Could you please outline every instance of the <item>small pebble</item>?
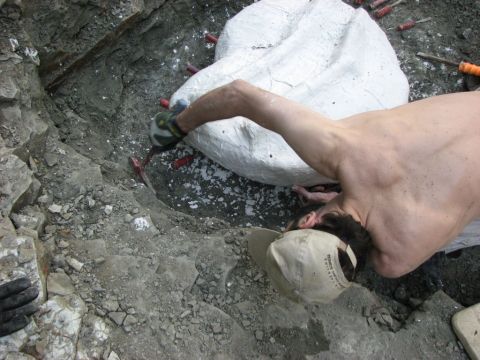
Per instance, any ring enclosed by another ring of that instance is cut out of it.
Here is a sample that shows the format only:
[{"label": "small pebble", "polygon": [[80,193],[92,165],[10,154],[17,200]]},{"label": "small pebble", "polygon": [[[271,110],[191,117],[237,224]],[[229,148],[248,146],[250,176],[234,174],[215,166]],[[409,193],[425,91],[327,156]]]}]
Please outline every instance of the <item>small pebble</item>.
[{"label": "small pebble", "polygon": [[180,316],[181,320],[182,319],[191,314],[191,310],[187,310],[183,312]]},{"label": "small pebble", "polygon": [[37,202],[40,204],[46,204],[49,200],[49,199],[48,195],[43,195],[41,196],[37,199]]},{"label": "small pebble", "polygon": [[111,205],[106,205],[104,209],[104,213],[107,215],[110,215],[113,211],[113,206]]},{"label": "small pebble", "polygon": [[214,334],[218,334],[222,333],[222,329],[220,324],[218,323],[213,323],[212,326],[212,330]]},{"label": "small pebble", "polygon": [[112,312],[108,314],[109,318],[113,321],[119,326],[121,326],[126,316],[126,313],[122,312]]},{"label": "small pebble", "polygon": [[58,244],[58,246],[60,249],[64,249],[69,247],[69,243],[63,240],[61,240]]},{"label": "small pebble", "polygon": [[105,262],[105,258],[103,257],[99,257],[95,259],[94,260],[95,264],[98,265],[99,265]]},{"label": "small pebble", "polygon": [[108,357],[108,359],[106,360],[120,360],[119,356],[113,351],[112,351]]},{"label": "small pebble", "polygon": [[400,285],[395,291],[394,296],[397,301],[401,301],[402,302],[407,300],[408,299],[408,295],[406,290],[404,286]]},{"label": "small pebble", "polygon": [[124,326],[130,326],[135,324],[139,321],[132,315],[127,315],[124,320]]},{"label": "small pebble", "polygon": [[90,198],[88,200],[88,206],[89,208],[93,208],[94,207],[96,202],[95,201],[94,199]]},{"label": "small pebble", "polygon": [[60,214],[62,210],[62,206],[61,206],[57,204],[53,204],[51,205],[50,205],[48,209],[51,213]]}]

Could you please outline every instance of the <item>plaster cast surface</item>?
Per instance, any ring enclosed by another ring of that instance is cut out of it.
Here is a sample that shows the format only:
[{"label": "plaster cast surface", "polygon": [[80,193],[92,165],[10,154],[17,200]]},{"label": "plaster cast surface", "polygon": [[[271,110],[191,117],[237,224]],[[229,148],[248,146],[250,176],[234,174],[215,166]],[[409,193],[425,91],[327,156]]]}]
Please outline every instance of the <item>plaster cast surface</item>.
[{"label": "plaster cast surface", "polygon": [[[253,4],[228,21],[219,39],[216,49],[215,63],[192,76],[172,97],[171,104],[182,98],[191,102],[208,91],[237,79],[243,79],[269,91],[299,102],[333,119],[338,119],[362,112],[390,108],[407,103],[409,87],[406,77],[400,69],[396,55],[384,33],[363,9],[354,9],[339,0],[263,0]],[[278,134],[262,128],[246,118],[238,117],[231,120],[205,124],[188,135],[186,141],[215,161],[240,175],[260,182],[277,185],[312,185],[329,181],[305,164]]]}]

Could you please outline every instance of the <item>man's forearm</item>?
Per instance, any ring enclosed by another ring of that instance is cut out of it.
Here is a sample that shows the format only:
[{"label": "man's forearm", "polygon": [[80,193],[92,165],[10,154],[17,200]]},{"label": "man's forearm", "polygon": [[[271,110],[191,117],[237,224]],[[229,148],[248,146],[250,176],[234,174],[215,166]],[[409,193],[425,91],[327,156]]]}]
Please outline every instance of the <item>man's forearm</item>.
[{"label": "man's forearm", "polygon": [[254,86],[241,80],[237,80],[231,83],[216,89],[202,96],[177,117],[177,123],[181,130],[187,133],[208,122],[240,116],[246,117],[263,127],[281,135],[285,140],[304,161],[321,174],[334,179],[338,178],[338,165],[343,157],[342,144],[344,131],[342,126],[300,104]]},{"label": "man's forearm", "polygon": [[213,121],[231,118],[237,116],[244,116],[240,105],[241,101],[241,91],[240,87],[243,86],[240,81],[235,81],[213,90],[200,97],[185,110],[177,116],[177,123],[181,130],[187,133],[208,122]]}]

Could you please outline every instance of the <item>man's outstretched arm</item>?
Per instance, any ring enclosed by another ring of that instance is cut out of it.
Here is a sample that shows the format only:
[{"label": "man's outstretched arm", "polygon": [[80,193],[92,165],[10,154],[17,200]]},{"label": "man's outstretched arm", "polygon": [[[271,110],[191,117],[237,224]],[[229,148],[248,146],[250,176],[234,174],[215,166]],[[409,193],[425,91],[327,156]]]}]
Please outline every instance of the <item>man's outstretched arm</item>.
[{"label": "man's outstretched arm", "polygon": [[345,128],[340,124],[332,121],[300,104],[256,87],[242,80],[236,80],[231,83],[213,90],[198,99],[176,117],[177,125],[183,131],[187,133],[208,122],[240,116],[246,117],[261,126],[280,134],[285,140],[304,161],[321,174],[333,179],[338,179],[338,168],[344,156],[344,142],[346,134]]}]

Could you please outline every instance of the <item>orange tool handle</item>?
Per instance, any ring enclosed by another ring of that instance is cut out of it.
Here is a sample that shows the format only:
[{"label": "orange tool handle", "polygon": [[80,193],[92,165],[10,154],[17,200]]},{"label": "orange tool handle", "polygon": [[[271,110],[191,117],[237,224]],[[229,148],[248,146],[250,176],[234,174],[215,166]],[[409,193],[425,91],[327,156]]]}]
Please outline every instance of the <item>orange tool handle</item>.
[{"label": "orange tool handle", "polygon": [[480,66],[465,62],[462,61],[459,65],[459,71],[463,73],[472,75],[479,76],[480,78]]}]

